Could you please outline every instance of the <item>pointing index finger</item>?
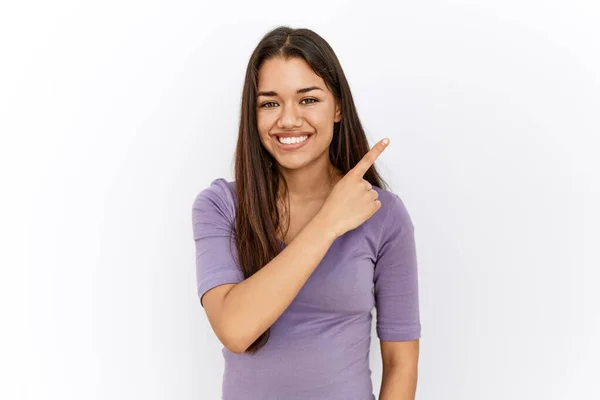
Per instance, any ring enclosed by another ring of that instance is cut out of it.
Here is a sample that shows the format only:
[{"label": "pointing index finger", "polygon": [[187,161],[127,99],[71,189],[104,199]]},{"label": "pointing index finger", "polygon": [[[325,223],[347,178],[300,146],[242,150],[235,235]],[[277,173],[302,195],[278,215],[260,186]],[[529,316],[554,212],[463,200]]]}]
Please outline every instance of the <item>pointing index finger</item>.
[{"label": "pointing index finger", "polygon": [[389,138],[384,138],[384,139],[375,144],[356,165],[352,170],[353,172],[358,174],[362,177],[374,163],[379,156],[387,146],[389,143]]}]

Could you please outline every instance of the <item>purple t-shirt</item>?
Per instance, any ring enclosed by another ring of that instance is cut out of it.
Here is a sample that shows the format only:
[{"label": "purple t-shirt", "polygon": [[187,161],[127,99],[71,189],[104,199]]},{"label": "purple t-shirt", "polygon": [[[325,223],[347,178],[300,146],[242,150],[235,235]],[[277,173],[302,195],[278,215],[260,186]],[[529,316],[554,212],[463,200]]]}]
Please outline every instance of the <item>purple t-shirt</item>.
[{"label": "purple t-shirt", "polygon": [[[311,276],[291,304],[272,326],[268,343],[255,354],[236,354],[223,347],[225,366],[222,385],[223,400],[374,400],[369,357],[371,335],[372,309],[376,307],[376,331],[379,339],[387,341],[405,341],[419,338],[421,331],[419,311],[417,265],[413,223],[401,199],[394,193],[374,186],[383,205],[373,216],[358,227],[337,238]],[[243,276],[231,252],[236,250],[230,235],[236,212],[235,183],[220,178],[215,180],[194,199],[192,215],[196,255],[197,291],[200,299],[211,288],[224,284],[242,282]]]}]

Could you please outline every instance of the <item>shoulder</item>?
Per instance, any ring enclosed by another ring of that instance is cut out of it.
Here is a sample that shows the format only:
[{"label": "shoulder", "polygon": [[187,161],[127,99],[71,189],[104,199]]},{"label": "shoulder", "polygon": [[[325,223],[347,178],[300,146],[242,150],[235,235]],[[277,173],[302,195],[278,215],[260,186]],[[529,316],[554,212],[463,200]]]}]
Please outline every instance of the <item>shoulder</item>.
[{"label": "shoulder", "polygon": [[413,232],[413,225],[406,206],[400,196],[390,190],[373,186],[373,188],[378,194],[378,199],[381,203],[381,207],[368,219],[362,224],[359,231],[366,249],[371,253],[374,259],[378,259],[387,246],[388,248],[390,243],[402,241],[411,236]]},{"label": "shoulder", "polygon": [[373,188],[378,192],[378,199],[381,203],[381,208],[366,222],[368,235],[369,235],[368,242],[375,253],[380,254],[387,243],[399,242],[411,237],[414,233],[414,225],[408,210],[402,198],[397,194],[389,190],[379,188],[374,186]]},{"label": "shoulder", "polygon": [[236,204],[235,193],[235,181],[228,181],[223,178],[218,178],[213,180],[210,184],[199,192],[194,199],[192,207],[194,214],[204,211],[209,211],[218,212],[231,221],[235,213]]},{"label": "shoulder", "polygon": [[412,227],[412,221],[405,203],[399,195],[389,190],[373,186],[373,189],[378,192],[378,199],[382,205],[380,209],[375,214],[371,219],[374,219],[374,222],[381,227],[386,226],[391,226],[399,224],[402,226],[407,226]]}]

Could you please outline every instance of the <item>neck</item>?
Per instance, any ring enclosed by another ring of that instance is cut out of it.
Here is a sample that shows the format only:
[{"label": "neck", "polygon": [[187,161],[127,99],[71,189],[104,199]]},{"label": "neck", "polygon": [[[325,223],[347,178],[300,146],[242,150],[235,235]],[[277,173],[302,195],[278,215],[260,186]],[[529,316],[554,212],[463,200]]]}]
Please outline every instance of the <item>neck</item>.
[{"label": "neck", "polygon": [[290,200],[301,201],[322,200],[328,196],[333,186],[341,179],[342,175],[331,163],[326,152],[326,157],[322,157],[314,162],[299,169],[289,169],[279,166],[280,173],[287,182],[288,192]]}]

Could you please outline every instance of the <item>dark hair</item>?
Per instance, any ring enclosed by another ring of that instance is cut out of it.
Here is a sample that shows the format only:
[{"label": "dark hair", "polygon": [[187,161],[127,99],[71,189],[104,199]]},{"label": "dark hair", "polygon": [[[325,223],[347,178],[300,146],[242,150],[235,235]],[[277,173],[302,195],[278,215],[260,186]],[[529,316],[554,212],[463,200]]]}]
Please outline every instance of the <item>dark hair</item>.
[{"label": "dark hair", "polygon": [[[341,121],[334,125],[333,136],[329,151],[330,162],[345,175],[369,151],[370,147],[357,113],[348,83],[334,51],[324,39],[310,29],[297,29],[281,26],[267,33],[261,40],[252,54],[247,67],[242,95],[240,123],[235,158],[235,176],[236,194],[238,199],[234,232],[239,264],[246,279],[250,277],[282,251],[277,233],[281,229],[279,212],[277,207],[280,181],[287,197],[287,183],[277,169],[273,156],[263,147],[258,133],[256,112],[258,76],[259,69],[266,60],[276,57],[303,59],[326,84],[341,106]],[[388,187],[373,165],[363,177],[373,185],[384,189]],[[245,352],[253,354],[267,343],[270,332],[268,328]]]}]

